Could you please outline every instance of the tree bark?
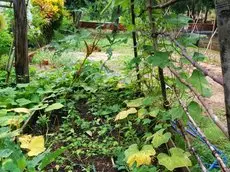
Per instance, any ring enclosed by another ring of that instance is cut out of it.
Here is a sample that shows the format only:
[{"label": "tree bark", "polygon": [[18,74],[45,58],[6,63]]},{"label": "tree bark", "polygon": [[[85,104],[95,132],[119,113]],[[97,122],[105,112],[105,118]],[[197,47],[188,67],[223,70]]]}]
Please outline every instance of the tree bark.
[{"label": "tree bark", "polygon": [[225,102],[226,110],[226,114],[228,130],[229,135],[230,137],[230,1],[228,0],[216,0],[216,9],[218,26],[219,33],[218,31],[220,46],[221,51],[220,53],[221,59],[222,71],[224,83]]},{"label": "tree bark", "polygon": [[29,83],[29,68],[28,49],[27,30],[27,15],[26,4],[25,0],[14,0],[14,7],[15,27],[14,31],[15,47],[15,64],[16,78],[16,82],[19,83]]}]

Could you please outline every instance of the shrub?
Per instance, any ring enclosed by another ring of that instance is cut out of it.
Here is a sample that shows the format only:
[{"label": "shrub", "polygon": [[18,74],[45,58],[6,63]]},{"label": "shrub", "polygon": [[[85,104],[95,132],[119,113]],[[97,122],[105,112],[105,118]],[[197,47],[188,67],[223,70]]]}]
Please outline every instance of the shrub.
[{"label": "shrub", "polygon": [[50,42],[53,36],[54,32],[54,30],[59,28],[61,24],[62,19],[64,14],[64,0],[32,0],[33,9],[32,10],[33,18],[33,22],[32,22],[35,28],[39,28],[41,31],[47,42],[46,43]]},{"label": "shrub", "polygon": [[12,40],[13,39],[10,33],[6,30],[2,30],[1,32],[0,30],[0,39],[1,37],[0,42],[0,57],[5,54],[8,54],[9,51],[11,46]]}]

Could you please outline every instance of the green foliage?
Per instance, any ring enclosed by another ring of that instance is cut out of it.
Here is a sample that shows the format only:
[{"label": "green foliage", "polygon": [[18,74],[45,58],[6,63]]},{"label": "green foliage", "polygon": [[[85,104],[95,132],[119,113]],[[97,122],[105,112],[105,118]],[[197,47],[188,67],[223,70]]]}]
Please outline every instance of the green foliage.
[{"label": "green foliage", "polygon": [[157,157],[159,164],[165,166],[168,170],[172,171],[176,168],[183,167],[187,167],[192,166],[192,164],[188,157],[191,155],[187,152],[185,152],[181,149],[177,148],[171,148],[169,151],[171,155],[172,156],[166,155],[168,154],[160,153]]},{"label": "green foliage", "polygon": [[202,96],[207,97],[211,97],[212,95],[212,93],[208,82],[203,74],[203,73],[198,70],[194,70],[191,76],[188,80],[192,85],[193,87],[197,89],[197,90]]},{"label": "green foliage", "polygon": [[4,31],[0,31],[0,38],[1,36],[0,43],[0,57],[1,59],[5,57],[2,57],[2,55],[6,54],[4,55],[8,54],[12,43],[12,35],[7,31],[9,30],[2,30]]}]

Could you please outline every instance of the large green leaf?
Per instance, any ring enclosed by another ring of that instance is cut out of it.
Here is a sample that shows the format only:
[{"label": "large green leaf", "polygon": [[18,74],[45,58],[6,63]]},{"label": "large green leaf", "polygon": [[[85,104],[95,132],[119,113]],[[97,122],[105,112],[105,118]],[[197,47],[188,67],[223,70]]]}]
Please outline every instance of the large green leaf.
[{"label": "large green leaf", "polygon": [[192,166],[192,163],[189,158],[190,154],[191,153],[186,152],[185,151],[179,148],[171,148],[169,151],[171,155],[171,156],[168,155],[164,153],[160,153],[157,157],[159,164],[165,166],[168,170],[173,171],[175,168],[186,167]]},{"label": "large green leaf", "polygon": [[170,115],[172,119],[173,122],[175,119],[181,119],[185,114],[185,113],[182,107],[180,105],[179,107],[175,107],[169,110],[168,112]]},{"label": "large green leaf", "polygon": [[8,158],[13,152],[12,150],[8,149],[1,149],[0,152],[0,159],[4,158]]},{"label": "large green leaf", "polygon": [[208,82],[205,77],[203,73],[196,69],[195,69],[192,74],[192,75],[187,81],[191,83],[194,88],[203,96],[206,97],[210,97],[212,96],[212,92]]},{"label": "large green leaf", "polygon": [[166,21],[167,25],[169,25],[171,29],[176,28],[180,28],[189,24],[188,23],[191,19],[192,21],[192,19],[184,15],[170,14],[171,15],[167,15],[164,17]]},{"label": "large green leaf", "polygon": [[17,163],[16,165],[12,159],[7,159],[3,161],[2,166],[2,170],[6,172],[21,172],[20,168],[17,166]]},{"label": "large green leaf", "polygon": [[17,99],[16,101],[19,105],[21,107],[29,104],[32,103],[30,100],[23,98],[19,98],[21,99]]},{"label": "large green leaf", "polygon": [[194,52],[193,57],[192,57],[194,61],[198,61],[196,62],[200,61],[202,61],[200,62],[204,61],[207,57],[202,54],[198,52]]},{"label": "large green leaf", "polygon": [[49,106],[45,109],[45,112],[47,112],[60,109],[64,107],[65,106],[60,103],[55,103]]},{"label": "large green leaf", "polygon": [[154,156],[156,153],[152,146],[153,145],[144,145],[141,150],[139,150],[137,144],[134,144],[130,146],[129,147],[125,152],[125,159],[127,163],[129,166],[130,167],[136,162],[138,168],[141,165],[150,165],[151,163],[151,156]]},{"label": "large green leaf", "polygon": [[59,156],[66,151],[67,148],[61,148],[59,149],[54,152],[49,153],[45,155],[45,156],[41,162],[40,166],[39,164],[39,169],[41,170],[45,168],[45,167],[51,163]]},{"label": "large green leaf", "polygon": [[171,133],[167,132],[164,134],[163,135],[164,129],[160,129],[162,130],[157,131],[153,136],[152,142],[151,142],[153,145],[153,147],[157,148],[161,145],[168,142],[171,137]]},{"label": "large green leaf", "polygon": [[148,62],[154,66],[157,66],[163,68],[167,66],[168,64],[169,66],[169,52],[154,52],[156,53],[152,56],[149,56],[147,60]]}]

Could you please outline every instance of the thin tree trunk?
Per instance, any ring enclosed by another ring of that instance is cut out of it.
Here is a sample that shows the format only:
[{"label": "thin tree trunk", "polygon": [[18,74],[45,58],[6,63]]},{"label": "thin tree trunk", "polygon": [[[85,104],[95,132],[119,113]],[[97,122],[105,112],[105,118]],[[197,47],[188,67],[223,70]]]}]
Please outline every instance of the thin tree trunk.
[{"label": "thin tree trunk", "polygon": [[121,8],[119,5],[116,9],[116,16],[113,29],[112,33],[115,34],[119,31],[119,18],[121,14]]},{"label": "thin tree trunk", "polygon": [[29,68],[28,49],[27,30],[27,13],[25,0],[14,0],[14,9],[15,25],[15,29],[14,33],[15,39],[15,61],[16,79],[17,83],[28,83],[29,81]]},{"label": "thin tree trunk", "polygon": [[[153,10],[152,6],[153,8],[153,1],[151,0],[147,0],[147,6],[149,17],[150,26],[151,30],[151,34],[153,42],[153,47],[156,52],[157,50],[157,37],[156,28],[154,22],[154,20],[152,14]],[[163,100],[164,103],[163,104],[165,109],[168,109],[169,108],[169,104],[167,100],[166,86],[164,77],[164,73],[163,69],[159,67],[158,70],[159,77],[161,85],[161,88]]]},{"label": "thin tree trunk", "polygon": [[229,28],[230,22],[230,1],[228,0],[216,0],[216,8],[218,24],[218,31],[220,46],[221,53],[220,51],[221,58],[222,70],[224,82],[225,104],[226,106],[226,117],[227,119],[228,133],[230,137],[230,26]]},{"label": "thin tree trunk", "polygon": [[206,23],[208,18],[208,16],[209,8],[206,8],[205,12],[204,23]]},{"label": "thin tree trunk", "polygon": [[133,41],[134,51],[134,57],[136,60],[136,73],[137,77],[138,89],[138,93],[141,89],[141,85],[140,78],[141,80],[139,65],[137,58],[138,59],[137,41],[137,36],[135,28],[136,25],[135,20],[136,16],[135,18],[135,12],[134,8],[135,10],[134,0],[131,0],[131,9],[132,25],[134,26],[134,30],[132,32]]}]

